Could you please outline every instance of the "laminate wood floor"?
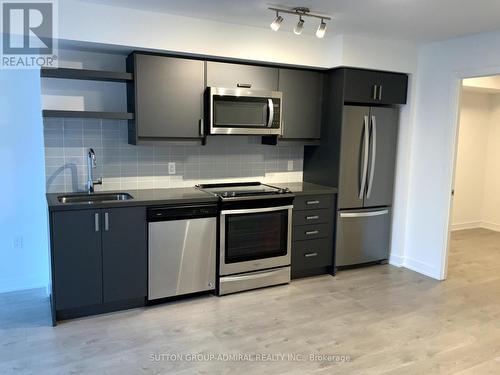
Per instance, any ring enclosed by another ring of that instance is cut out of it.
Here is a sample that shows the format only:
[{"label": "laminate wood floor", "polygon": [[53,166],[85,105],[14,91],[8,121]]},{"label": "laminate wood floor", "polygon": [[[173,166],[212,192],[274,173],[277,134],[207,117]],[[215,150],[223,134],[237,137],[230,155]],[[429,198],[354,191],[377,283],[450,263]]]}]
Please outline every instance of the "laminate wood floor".
[{"label": "laminate wood floor", "polygon": [[[287,285],[221,297],[205,296],[147,308],[138,309],[63,322],[53,329],[50,325],[48,300],[41,289],[0,295],[0,374],[49,374],[227,374],[500,374],[500,233],[483,230],[453,232],[448,281],[439,282],[405,269],[400,269],[387,265],[340,272],[336,277],[324,276],[299,280]],[[175,361],[167,355],[195,353],[218,356],[218,360],[197,362],[191,361]],[[350,361],[336,362],[327,357],[322,360],[309,360],[310,355],[349,355]],[[243,361],[228,361],[229,354],[244,354]],[[266,361],[253,361],[256,354],[267,354]],[[284,354],[287,360],[279,360],[278,354]]]}]

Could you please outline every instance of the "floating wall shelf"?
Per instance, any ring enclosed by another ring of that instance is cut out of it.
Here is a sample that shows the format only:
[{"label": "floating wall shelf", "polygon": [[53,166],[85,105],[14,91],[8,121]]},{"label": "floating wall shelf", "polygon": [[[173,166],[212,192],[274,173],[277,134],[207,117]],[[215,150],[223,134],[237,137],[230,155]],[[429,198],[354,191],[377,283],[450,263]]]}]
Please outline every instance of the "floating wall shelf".
[{"label": "floating wall shelf", "polygon": [[[55,69],[47,68],[41,68],[41,78],[71,79],[95,81],[114,82],[126,82],[133,81],[133,73],[107,71],[93,70],[66,68],[59,68]],[[43,117],[58,117],[81,118],[113,119],[118,120],[129,120],[134,119],[134,113],[122,112],[87,111],[58,110],[42,110]]]},{"label": "floating wall shelf", "polygon": [[91,118],[106,119],[125,120],[129,120],[134,119],[134,113],[120,112],[107,112],[85,111],[56,110],[42,110],[43,117],[56,117],[79,118]]},{"label": "floating wall shelf", "polygon": [[47,68],[41,68],[41,77],[52,78],[68,79],[89,80],[99,81],[116,82],[125,82],[133,80],[133,74],[124,72],[105,71],[95,70],[75,69],[69,68],[59,68],[55,69]]}]

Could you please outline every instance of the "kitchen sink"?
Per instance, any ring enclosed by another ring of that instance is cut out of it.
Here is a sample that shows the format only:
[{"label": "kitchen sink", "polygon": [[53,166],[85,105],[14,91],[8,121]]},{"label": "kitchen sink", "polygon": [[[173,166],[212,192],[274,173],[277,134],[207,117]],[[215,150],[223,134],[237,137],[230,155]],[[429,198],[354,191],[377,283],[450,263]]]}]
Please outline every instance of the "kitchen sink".
[{"label": "kitchen sink", "polygon": [[133,199],[131,195],[127,193],[99,193],[97,194],[77,194],[63,195],[58,197],[59,203],[96,203],[108,201],[123,201]]}]

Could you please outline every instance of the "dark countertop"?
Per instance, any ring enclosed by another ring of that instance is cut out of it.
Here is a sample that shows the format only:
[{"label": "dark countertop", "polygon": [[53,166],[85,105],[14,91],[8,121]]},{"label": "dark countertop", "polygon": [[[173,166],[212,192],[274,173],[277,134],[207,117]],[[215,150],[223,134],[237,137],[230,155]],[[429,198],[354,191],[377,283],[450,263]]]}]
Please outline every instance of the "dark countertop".
[{"label": "dark countertop", "polygon": [[169,204],[218,202],[218,198],[209,194],[196,189],[192,186],[187,188],[150,189],[136,190],[104,191],[95,192],[96,194],[105,193],[129,193],[134,199],[121,201],[109,201],[94,203],[60,203],[57,198],[62,195],[70,195],[73,193],[50,193],[46,194],[49,211],[54,211],[101,208],[119,207],[142,206]]},{"label": "dark countertop", "polygon": [[290,183],[283,183],[275,184],[271,183],[270,185],[282,188],[286,187],[290,189],[293,194],[297,195],[322,194],[337,194],[338,190],[337,188],[320,185],[310,183],[306,182],[292,182]]},{"label": "dark countertop", "polygon": [[[118,207],[145,206],[169,204],[202,203],[213,202],[217,202],[218,198],[208,193],[203,192],[192,187],[182,188],[148,189],[138,190],[102,191],[95,193],[129,193],[134,199],[121,201],[109,201],[89,203],[60,203],[58,197],[62,195],[72,195],[72,193],[50,193],[46,194],[49,211],[58,211],[84,209],[92,209]],[[335,188],[304,182],[294,182],[290,183],[269,184],[278,187],[287,187],[296,195],[319,194],[336,194],[338,190]],[[84,193],[74,193],[78,195]]]}]

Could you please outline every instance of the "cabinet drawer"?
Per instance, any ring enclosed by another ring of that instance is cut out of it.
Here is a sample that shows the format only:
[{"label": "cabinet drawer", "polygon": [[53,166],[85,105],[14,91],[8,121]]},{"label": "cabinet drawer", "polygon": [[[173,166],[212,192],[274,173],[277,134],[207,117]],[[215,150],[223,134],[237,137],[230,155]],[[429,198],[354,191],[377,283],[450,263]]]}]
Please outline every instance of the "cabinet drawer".
[{"label": "cabinet drawer", "polygon": [[292,243],[292,258],[291,263],[293,272],[294,271],[329,266],[333,264],[333,246],[330,238],[326,238],[322,239],[318,239],[309,241],[300,241]]},{"label": "cabinet drawer", "polygon": [[294,210],[313,210],[318,209],[333,208],[333,195],[311,195],[309,196],[297,196],[294,200]]},{"label": "cabinet drawer", "polygon": [[293,215],[293,226],[300,225],[320,224],[327,223],[331,223],[333,218],[333,211],[330,209],[321,209],[317,210],[308,210],[298,211],[294,210]]},{"label": "cabinet drawer", "polygon": [[315,224],[311,225],[307,225],[295,226],[294,225],[292,233],[292,241],[298,241],[316,239],[321,238],[332,237],[333,233],[333,227],[329,224]]}]

